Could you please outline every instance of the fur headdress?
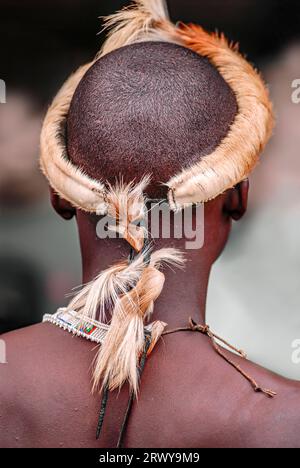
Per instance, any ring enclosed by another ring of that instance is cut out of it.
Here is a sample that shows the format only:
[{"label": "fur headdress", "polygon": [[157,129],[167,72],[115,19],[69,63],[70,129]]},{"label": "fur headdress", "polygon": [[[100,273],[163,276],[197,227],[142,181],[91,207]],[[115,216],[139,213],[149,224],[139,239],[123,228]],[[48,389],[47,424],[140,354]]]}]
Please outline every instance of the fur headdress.
[{"label": "fur headdress", "polygon": [[[96,180],[90,177],[72,163],[68,157],[63,129],[66,121],[71,101],[78,84],[88,69],[103,56],[123,46],[145,41],[163,41],[181,45],[207,58],[218,70],[235,95],[238,107],[238,111],[227,135],[213,152],[203,157],[195,164],[174,175],[167,183],[169,204],[172,210],[178,210],[192,204],[201,203],[214,198],[246,178],[257,163],[259,155],[269,138],[273,127],[272,107],[265,84],[258,73],[223,35],[212,34],[193,24],[176,26],[170,21],[164,0],[135,0],[132,5],[105,19],[105,26],[109,31],[106,42],[93,61],[80,68],[69,78],[55,98],[47,113],[41,135],[41,168],[56,192],[75,206],[85,211],[114,216],[118,222],[116,228],[138,253],[142,250],[146,233],[141,229],[133,229],[131,223],[145,216],[143,192],[149,180],[146,178],[136,185],[119,183],[115,188],[107,184],[105,180]],[[121,386],[127,379],[135,393],[138,385],[137,363],[143,348],[144,321],[152,313],[154,301],[160,293],[164,282],[164,275],[158,270],[161,262],[182,265],[184,261],[180,252],[169,249],[153,253],[146,264],[141,255],[130,264],[123,262],[104,271],[91,283],[85,286],[71,302],[69,307],[87,316],[95,317],[99,309],[102,314],[107,306],[113,309],[110,331],[99,352],[94,375],[95,387],[100,380],[112,389]],[[154,343],[164,327],[161,322],[154,324],[152,338]]]}]

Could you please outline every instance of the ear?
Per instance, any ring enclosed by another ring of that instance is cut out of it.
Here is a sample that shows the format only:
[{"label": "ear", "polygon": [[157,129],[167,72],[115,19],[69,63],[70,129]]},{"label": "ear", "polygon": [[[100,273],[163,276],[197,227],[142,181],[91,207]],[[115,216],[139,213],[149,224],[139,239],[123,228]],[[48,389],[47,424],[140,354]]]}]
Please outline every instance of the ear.
[{"label": "ear", "polygon": [[50,187],[50,195],[51,203],[54,209],[63,219],[68,220],[72,219],[76,214],[76,210],[70,203],[63,199]]},{"label": "ear", "polygon": [[229,191],[225,204],[225,211],[232,219],[237,221],[242,218],[245,213],[247,209],[248,202],[249,180],[247,179],[237,185]]}]

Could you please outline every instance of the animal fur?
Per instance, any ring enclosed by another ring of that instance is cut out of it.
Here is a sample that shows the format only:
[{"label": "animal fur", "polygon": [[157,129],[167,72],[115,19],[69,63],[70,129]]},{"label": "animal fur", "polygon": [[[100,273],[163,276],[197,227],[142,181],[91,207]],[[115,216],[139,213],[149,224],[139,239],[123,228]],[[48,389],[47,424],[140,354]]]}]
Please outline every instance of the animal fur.
[{"label": "animal fur", "polygon": [[69,201],[76,207],[90,212],[105,211],[105,187],[101,182],[93,179],[85,174],[68,160],[64,138],[61,134],[61,130],[64,125],[69,109],[72,98],[76,88],[82,78],[91,65],[91,63],[78,69],[65,83],[55,98],[48,111],[45,118],[42,129],[40,143],[41,150],[40,157],[40,164],[43,171],[53,189],[63,198]]},{"label": "animal fur", "polygon": [[205,202],[216,197],[227,189],[231,188],[248,176],[258,162],[259,156],[271,134],[273,126],[273,117],[272,106],[267,89],[261,77],[257,72],[238,52],[236,47],[230,46],[223,35],[209,34],[199,26],[193,25],[182,25],[178,32],[184,41],[186,46],[206,57],[214,64],[233,91],[236,97],[238,105],[238,113],[228,134],[212,154],[205,156],[195,165],[174,176],[167,184],[170,189],[169,194],[169,202],[171,207],[176,210],[193,203]]},{"label": "animal fur", "polygon": [[[238,103],[239,111],[228,134],[215,151],[191,167],[172,177],[168,183],[170,207],[175,210],[190,204],[204,202],[214,198],[247,177],[257,163],[259,155],[269,138],[273,125],[272,107],[267,90],[260,76],[248,62],[239,54],[237,50],[229,45],[223,35],[209,34],[200,27],[195,25],[176,27],[169,21],[164,0],[136,0],[133,5],[105,19],[105,28],[111,29],[108,38],[95,60],[120,47],[141,41],[156,40],[167,41],[183,45],[208,58],[215,65],[234,92]],[[41,136],[41,166],[50,183],[57,193],[77,207],[90,212],[105,214],[109,208],[106,202],[106,188],[102,182],[90,178],[68,160],[64,141],[59,136],[61,127],[66,118],[72,97],[78,84],[94,61],[77,70],[65,84],[55,99],[46,116]]]}]

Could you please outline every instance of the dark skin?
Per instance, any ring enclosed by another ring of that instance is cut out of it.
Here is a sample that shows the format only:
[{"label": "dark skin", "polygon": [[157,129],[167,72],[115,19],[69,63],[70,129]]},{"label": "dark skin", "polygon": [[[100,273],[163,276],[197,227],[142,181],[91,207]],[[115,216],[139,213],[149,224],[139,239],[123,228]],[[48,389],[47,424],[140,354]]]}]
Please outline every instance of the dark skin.
[{"label": "dark skin", "polygon": [[[165,336],[156,346],[146,363],[138,402],[134,403],[124,441],[126,447],[300,447],[300,382],[287,380],[226,351],[229,356],[262,385],[277,392],[277,396],[272,399],[261,393],[255,393],[250,384],[215,352],[208,337],[199,333],[186,331]],[[99,394],[91,395],[91,365],[96,352],[95,345],[83,339],[77,338],[50,324],[41,324],[1,336],[6,342],[8,364],[0,366],[0,447],[115,447],[128,398],[128,390],[125,386],[121,391],[110,394],[106,418],[100,439],[96,442],[95,433],[100,402]],[[202,249],[187,251],[188,262],[185,271],[165,270],[166,280],[164,289],[156,304],[153,319],[161,319],[168,323],[168,329],[187,325],[189,316],[204,324],[207,287],[211,266],[223,249],[229,234],[232,219],[238,219],[246,212],[248,184],[244,182],[206,205],[205,212],[205,244]],[[52,202],[56,210],[67,220],[76,214],[81,244],[83,261],[83,282],[89,281],[101,269],[128,254],[128,247],[123,240],[98,240],[95,235],[95,219],[81,212],[76,212],[69,204],[52,194]],[[184,240],[167,239],[155,241],[155,248],[172,245],[184,249]]]}]

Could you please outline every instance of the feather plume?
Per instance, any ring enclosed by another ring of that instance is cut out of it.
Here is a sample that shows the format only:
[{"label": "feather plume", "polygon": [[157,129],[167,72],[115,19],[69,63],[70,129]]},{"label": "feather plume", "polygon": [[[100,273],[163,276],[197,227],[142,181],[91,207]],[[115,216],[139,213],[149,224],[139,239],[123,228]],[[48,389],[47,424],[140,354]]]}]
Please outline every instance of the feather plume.
[{"label": "feather plume", "polygon": [[183,268],[186,260],[183,252],[177,249],[171,248],[164,248],[157,251],[153,252],[151,256],[150,265],[155,266],[153,267],[159,268],[164,265],[177,267],[178,268]]},{"label": "feather plume", "polygon": [[180,43],[180,38],[174,34],[175,26],[169,20],[168,12],[165,0],[135,0],[132,5],[104,18],[104,30],[108,29],[109,31],[107,38],[103,46],[98,55],[99,58],[121,47],[139,42],[150,41],[166,41]]},{"label": "feather plume", "polygon": [[[94,371],[94,379],[93,390],[97,389],[101,379],[102,381],[102,388],[107,382],[111,390],[121,387],[125,381],[128,381],[132,390],[137,394],[138,388],[138,361],[144,345],[144,324],[145,318],[153,308],[153,304],[160,294],[164,284],[165,276],[155,267],[166,263],[170,265],[182,266],[184,262],[181,252],[174,249],[163,249],[154,253],[149,266],[144,269],[138,282],[135,287],[130,292],[123,295],[116,303],[109,330],[97,356]],[[153,333],[151,350],[165,327],[161,324],[151,324]]]},{"label": "feather plume", "polygon": [[139,256],[131,263],[126,262],[121,262],[103,271],[92,281],[85,285],[81,290],[70,302],[68,306],[68,310],[74,310],[83,316],[104,321],[106,317],[106,310],[113,309],[120,296],[126,294],[129,290],[135,286],[139,279],[144,268],[143,256]]},{"label": "feather plume", "polygon": [[160,294],[164,284],[164,275],[156,269],[152,267],[147,267],[143,272],[141,278],[134,289],[129,293],[121,298],[114,311],[110,327],[103,343],[99,351],[94,373],[94,384],[97,385],[101,377],[103,385],[108,383],[111,390],[121,387],[125,381],[128,381],[132,390],[137,394],[138,384],[138,359],[143,350],[144,342],[144,314],[150,302],[155,301]]},{"label": "feather plume", "polygon": [[147,235],[146,229],[142,226],[135,224],[145,219],[146,213],[145,199],[143,193],[150,181],[150,177],[145,175],[139,183],[135,184],[133,182],[126,184],[121,180],[114,186],[109,185],[109,189],[107,194],[108,210],[108,214],[116,221],[116,225],[108,226],[109,229],[117,231],[138,253],[142,248],[144,244],[144,240]]}]

